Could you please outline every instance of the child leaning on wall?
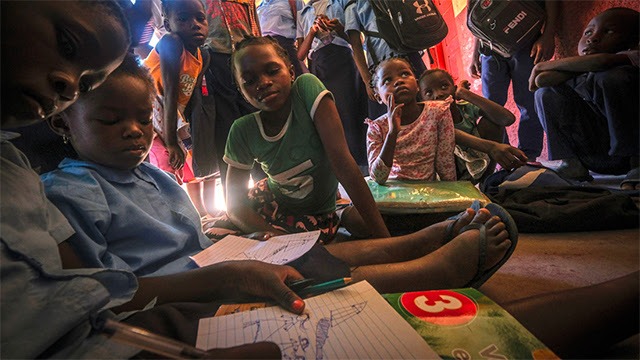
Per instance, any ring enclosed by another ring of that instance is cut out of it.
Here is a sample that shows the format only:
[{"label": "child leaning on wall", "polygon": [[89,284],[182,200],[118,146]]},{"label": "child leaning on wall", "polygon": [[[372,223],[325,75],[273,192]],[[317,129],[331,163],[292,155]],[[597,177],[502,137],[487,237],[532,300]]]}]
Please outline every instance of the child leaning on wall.
[{"label": "child leaning on wall", "polygon": [[639,189],[640,185],[638,177],[639,135],[638,108],[637,104],[639,93],[638,71],[639,14],[636,10],[625,8],[610,8],[597,15],[588,23],[578,44],[578,56],[540,63],[535,66],[530,76],[530,89],[535,92],[536,106],[547,135],[550,160],[563,160],[558,170],[563,176],[582,181],[590,179],[589,170],[605,174],[627,174],[627,178],[620,184],[623,189]]}]

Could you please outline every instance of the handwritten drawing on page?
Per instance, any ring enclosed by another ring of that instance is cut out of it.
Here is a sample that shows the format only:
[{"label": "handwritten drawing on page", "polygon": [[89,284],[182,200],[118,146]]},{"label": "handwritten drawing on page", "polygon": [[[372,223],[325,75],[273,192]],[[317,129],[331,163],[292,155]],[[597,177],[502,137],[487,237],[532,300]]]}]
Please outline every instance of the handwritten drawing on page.
[{"label": "handwritten drawing on page", "polygon": [[203,349],[221,348],[263,341],[272,341],[279,345],[284,359],[317,359],[368,359],[373,358],[418,359],[436,359],[440,358],[402,317],[389,305],[371,285],[364,281],[341,289],[305,300],[306,304],[305,314],[295,315],[275,306],[251,311],[200,320],[196,346]]},{"label": "handwritten drawing on page", "polygon": [[320,235],[320,231],[306,232],[286,235],[276,236],[264,241],[260,241],[232,235],[227,236],[191,258],[201,267],[225,261],[238,260],[256,260],[279,265],[285,264],[298,258],[311,249]]}]

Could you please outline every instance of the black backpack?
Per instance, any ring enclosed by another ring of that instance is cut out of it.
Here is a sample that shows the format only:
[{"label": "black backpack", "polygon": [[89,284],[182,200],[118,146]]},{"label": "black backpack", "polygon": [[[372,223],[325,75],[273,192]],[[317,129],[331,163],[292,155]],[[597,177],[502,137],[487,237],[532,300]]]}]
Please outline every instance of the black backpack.
[{"label": "black backpack", "polygon": [[467,19],[467,25],[472,34],[481,41],[481,53],[488,55],[496,54],[506,58],[514,54],[539,36],[546,18],[545,10],[536,1],[530,0],[469,0]]},{"label": "black backpack", "polygon": [[[441,42],[446,36],[448,32],[447,26],[442,16],[434,4],[432,0],[368,0],[375,14],[378,32],[362,31],[365,35],[384,39],[391,48],[401,53],[405,53],[427,49]],[[346,6],[353,4],[357,0],[352,0]]]}]

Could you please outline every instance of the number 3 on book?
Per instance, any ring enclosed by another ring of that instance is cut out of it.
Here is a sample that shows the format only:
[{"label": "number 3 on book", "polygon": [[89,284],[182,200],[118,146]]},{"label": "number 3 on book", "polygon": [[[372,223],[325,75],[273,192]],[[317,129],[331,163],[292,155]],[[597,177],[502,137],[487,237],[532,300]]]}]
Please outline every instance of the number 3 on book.
[{"label": "number 3 on book", "polygon": [[441,290],[439,291],[430,291],[406,293],[401,296],[400,301],[405,310],[414,316],[426,322],[439,325],[460,325],[471,321],[477,313],[478,308],[474,301],[467,297],[459,293],[447,290]]},{"label": "number 3 on book", "polygon": [[435,305],[428,305],[429,301],[426,296],[418,296],[414,301],[417,307],[425,311],[432,313],[438,313],[446,309],[458,309],[462,307],[462,302],[456,298],[448,295],[439,295],[442,300],[438,300],[432,301]]}]

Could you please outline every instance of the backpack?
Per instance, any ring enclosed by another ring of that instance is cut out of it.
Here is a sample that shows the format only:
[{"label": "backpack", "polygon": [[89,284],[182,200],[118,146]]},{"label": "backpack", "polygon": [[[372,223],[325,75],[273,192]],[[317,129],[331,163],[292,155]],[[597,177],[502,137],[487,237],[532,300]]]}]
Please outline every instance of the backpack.
[{"label": "backpack", "polygon": [[507,58],[514,54],[539,36],[546,17],[545,11],[536,1],[528,0],[469,0],[467,18],[467,26],[471,32],[481,43],[481,53],[488,55],[497,55]]},{"label": "backpack", "polygon": [[[375,15],[378,32],[362,31],[365,35],[384,39],[390,47],[400,53],[405,53],[423,50],[434,46],[442,41],[448,33],[448,28],[442,16],[434,4],[432,0],[368,0]],[[346,6],[353,4],[357,0],[351,0]]]}]

